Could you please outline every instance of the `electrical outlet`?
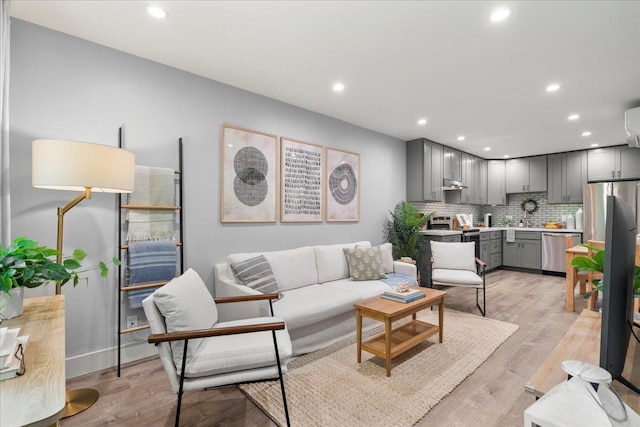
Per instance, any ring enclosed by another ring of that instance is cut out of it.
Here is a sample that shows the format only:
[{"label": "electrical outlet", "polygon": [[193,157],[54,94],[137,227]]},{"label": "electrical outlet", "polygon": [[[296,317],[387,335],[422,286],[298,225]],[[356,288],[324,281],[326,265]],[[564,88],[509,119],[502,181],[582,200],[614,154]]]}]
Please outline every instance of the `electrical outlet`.
[{"label": "electrical outlet", "polygon": [[131,316],[127,316],[127,328],[131,328],[136,327],[138,326],[138,322],[137,315],[129,315]]}]

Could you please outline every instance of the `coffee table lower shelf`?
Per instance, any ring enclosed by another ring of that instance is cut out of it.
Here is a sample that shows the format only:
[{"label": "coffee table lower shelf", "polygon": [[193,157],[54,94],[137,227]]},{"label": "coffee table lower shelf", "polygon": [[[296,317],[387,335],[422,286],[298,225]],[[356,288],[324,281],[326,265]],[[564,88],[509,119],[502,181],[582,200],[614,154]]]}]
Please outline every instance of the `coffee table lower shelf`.
[{"label": "coffee table lower shelf", "polygon": [[[412,320],[402,325],[395,329],[392,329],[391,336],[391,347],[390,358],[394,358],[399,355],[405,352],[432,336],[439,333],[439,326],[418,320]],[[385,346],[385,333],[383,332],[362,342],[361,349],[382,358],[387,358]]]}]

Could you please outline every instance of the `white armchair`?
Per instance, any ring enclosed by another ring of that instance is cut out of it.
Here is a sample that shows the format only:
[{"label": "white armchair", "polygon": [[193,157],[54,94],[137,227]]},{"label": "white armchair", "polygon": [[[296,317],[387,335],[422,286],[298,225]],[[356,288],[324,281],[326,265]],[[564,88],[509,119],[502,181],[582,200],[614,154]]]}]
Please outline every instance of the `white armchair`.
[{"label": "white armchair", "polygon": [[264,317],[223,322],[218,322],[217,304],[235,302],[278,299],[278,293],[221,298],[214,300],[195,270],[190,269],[184,274],[158,289],[143,301],[143,307],[152,332],[147,341],[156,345],[173,392],[178,394],[175,426],[179,425],[182,395],[184,390],[202,389],[251,382],[279,379],[287,423],[289,419],[283,376],[287,371],[287,364],[292,355],[292,344],[283,320],[273,317]]},{"label": "white armchair", "polygon": [[[463,243],[431,241],[431,265],[430,272],[432,285],[453,286],[464,286],[476,289],[476,304],[482,315],[485,316],[486,310],[486,296],[485,273],[486,264],[481,260],[475,256],[475,242],[465,242]],[[479,297],[478,293],[481,288],[483,292],[483,303],[481,308],[479,302]]]}]

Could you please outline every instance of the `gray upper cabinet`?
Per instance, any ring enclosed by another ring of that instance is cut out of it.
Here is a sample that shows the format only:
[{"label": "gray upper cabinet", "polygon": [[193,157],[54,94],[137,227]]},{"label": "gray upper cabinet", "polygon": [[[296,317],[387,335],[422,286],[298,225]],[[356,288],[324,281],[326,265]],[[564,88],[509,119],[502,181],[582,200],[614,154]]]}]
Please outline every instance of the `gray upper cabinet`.
[{"label": "gray upper cabinet", "polygon": [[506,205],[505,171],[505,160],[489,160],[487,163],[487,204],[492,205]]},{"label": "gray upper cabinet", "polygon": [[476,204],[485,205],[488,203],[488,193],[487,181],[488,177],[487,173],[487,160],[477,158],[475,164],[476,168],[475,179],[476,185],[475,187],[474,200]]},{"label": "gray upper cabinet", "polygon": [[640,179],[640,149],[623,146],[621,147],[615,147],[601,148],[588,151],[588,182]]},{"label": "gray upper cabinet", "polygon": [[443,146],[425,139],[420,139],[407,142],[406,158],[407,196],[407,201],[442,201],[443,171]]},{"label": "gray upper cabinet", "polygon": [[538,156],[529,158],[511,159],[506,161],[506,193],[540,192],[547,191],[547,156]]},{"label": "gray upper cabinet", "polygon": [[453,149],[449,147],[444,146],[443,162],[444,178],[455,180],[461,180],[461,159],[462,155],[460,151]]},{"label": "gray upper cabinet", "polygon": [[557,154],[548,156],[548,203],[582,203],[583,197],[583,185],[587,183],[587,155],[584,150],[579,152]]},{"label": "gray upper cabinet", "polygon": [[468,187],[461,191],[461,202],[467,204],[471,204],[478,203],[474,200],[477,185],[476,178],[476,157],[473,156],[466,153],[461,153],[461,181]]}]

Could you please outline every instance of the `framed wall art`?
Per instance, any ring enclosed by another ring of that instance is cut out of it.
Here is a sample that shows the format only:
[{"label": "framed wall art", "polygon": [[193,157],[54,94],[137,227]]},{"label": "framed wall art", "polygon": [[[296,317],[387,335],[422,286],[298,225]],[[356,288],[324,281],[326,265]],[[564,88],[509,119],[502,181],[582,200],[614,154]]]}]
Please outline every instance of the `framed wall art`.
[{"label": "framed wall art", "polygon": [[326,200],[326,221],[359,221],[360,211],[359,153],[355,153],[331,148],[327,148],[326,151]]},{"label": "framed wall art", "polygon": [[222,129],[221,156],[221,222],[277,222],[278,178],[278,142],[276,136],[227,124],[223,124]]},{"label": "framed wall art", "polygon": [[323,146],[282,137],[280,145],[281,151],[281,204],[280,221],[285,222],[315,222],[323,220],[324,201],[323,195],[324,157]]}]

